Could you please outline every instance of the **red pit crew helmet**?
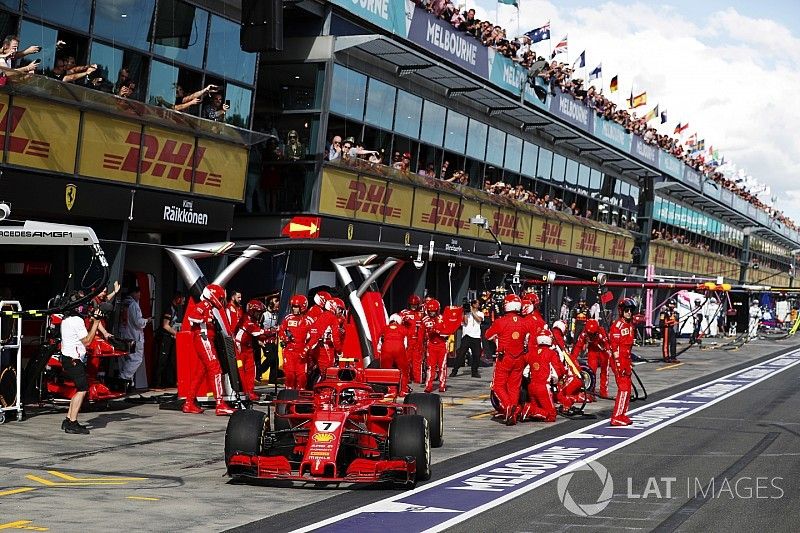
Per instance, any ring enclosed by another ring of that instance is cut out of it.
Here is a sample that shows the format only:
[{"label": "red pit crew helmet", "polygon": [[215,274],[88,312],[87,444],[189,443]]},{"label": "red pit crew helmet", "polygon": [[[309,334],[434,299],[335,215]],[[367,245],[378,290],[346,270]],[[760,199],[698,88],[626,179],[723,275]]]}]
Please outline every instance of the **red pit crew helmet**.
[{"label": "red pit crew helmet", "polygon": [[209,284],[204,288],[201,296],[201,300],[209,301],[213,306],[219,309],[223,309],[226,301],[226,293],[224,288],[217,284]]}]

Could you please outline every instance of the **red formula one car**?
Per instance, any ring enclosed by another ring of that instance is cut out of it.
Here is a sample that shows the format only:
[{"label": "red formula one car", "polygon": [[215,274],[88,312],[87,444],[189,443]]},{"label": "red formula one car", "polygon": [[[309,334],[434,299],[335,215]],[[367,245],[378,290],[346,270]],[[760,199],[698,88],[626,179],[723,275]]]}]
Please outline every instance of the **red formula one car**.
[{"label": "red formula one car", "polygon": [[403,403],[397,403],[392,386],[399,383],[399,371],[392,369],[365,369],[346,367],[329,369],[326,379],[315,385],[312,391],[289,391],[274,403],[274,421],[271,426],[269,413],[255,410],[239,410],[230,419],[226,432],[225,456],[228,473],[235,478],[251,478],[302,481],[316,483],[362,483],[391,482],[412,486],[419,480],[428,480],[431,474],[430,451],[432,444],[441,445],[442,417],[441,400],[437,395],[425,394],[408,395]]}]

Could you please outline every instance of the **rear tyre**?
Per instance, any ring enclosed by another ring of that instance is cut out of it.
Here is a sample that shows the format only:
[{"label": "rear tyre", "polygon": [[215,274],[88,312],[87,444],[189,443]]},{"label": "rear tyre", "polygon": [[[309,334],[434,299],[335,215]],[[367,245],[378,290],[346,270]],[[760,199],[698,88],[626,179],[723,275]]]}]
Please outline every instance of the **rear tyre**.
[{"label": "rear tyre", "polygon": [[443,407],[441,398],[438,394],[418,393],[411,393],[406,396],[404,400],[405,404],[415,405],[417,409],[417,414],[423,416],[428,422],[430,436],[431,446],[437,448],[443,446]]},{"label": "rear tyre", "polygon": [[242,453],[256,455],[260,454],[262,440],[264,432],[269,430],[269,420],[265,412],[250,409],[238,410],[232,414],[228,422],[225,438],[225,458],[226,466],[230,471],[229,460],[235,453]]},{"label": "rear tyre", "polygon": [[[288,419],[279,417],[278,415],[284,415],[289,412],[288,405],[284,404],[278,404],[275,410],[276,416],[274,418],[274,427],[275,431],[280,431],[290,429],[291,425]],[[277,399],[280,400],[291,401],[296,400],[299,396],[299,391],[295,389],[284,389],[278,392]]]},{"label": "rear tyre", "polygon": [[422,415],[398,415],[392,422],[389,429],[389,455],[394,458],[412,456],[416,461],[416,471],[415,482],[427,480],[431,478],[430,457],[430,450],[431,446],[429,426],[427,420]]}]

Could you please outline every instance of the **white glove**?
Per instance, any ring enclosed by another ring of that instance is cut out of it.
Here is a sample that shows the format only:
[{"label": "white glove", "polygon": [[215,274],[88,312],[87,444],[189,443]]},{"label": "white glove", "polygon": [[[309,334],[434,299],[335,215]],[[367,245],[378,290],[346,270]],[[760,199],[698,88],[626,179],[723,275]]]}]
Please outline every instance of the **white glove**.
[{"label": "white glove", "polygon": [[530,377],[530,365],[526,365],[524,369],[523,370],[523,374],[522,372],[523,377],[528,378]]}]

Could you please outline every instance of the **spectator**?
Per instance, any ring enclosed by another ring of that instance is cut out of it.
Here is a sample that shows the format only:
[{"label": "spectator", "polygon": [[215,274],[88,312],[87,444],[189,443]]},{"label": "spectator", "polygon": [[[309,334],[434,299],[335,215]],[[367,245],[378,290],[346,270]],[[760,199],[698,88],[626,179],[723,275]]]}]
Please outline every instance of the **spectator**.
[{"label": "spectator", "polygon": [[21,58],[41,51],[41,46],[31,46],[22,51],[19,51],[19,40],[17,36],[13,35],[9,35],[4,40],[0,49],[0,70],[4,76],[12,77],[19,75],[26,75],[34,72],[38,64],[38,60],[21,67],[17,65]]},{"label": "spectator", "polygon": [[342,154],[342,138],[336,134],[332,139],[331,143],[328,150],[327,159],[330,161],[341,160]]},{"label": "spectator", "polygon": [[213,92],[218,92],[220,88],[216,85],[210,84],[204,88],[189,95],[186,95],[184,89],[180,84],[176,84],[176,94],[174,106],[174,110],[183,112],[195,105],[200,104],[205,96]]},{"label": "spectator", "polygon": [[[123,98],[131,98],[138,99],[137,85],[130,75],[130,71],[128,67],[122,67],[119,72],[117,82],[114,89],[115,94]],[[67,61],[67,67],[69,72],[70,61]]]},{"label": "spectator", "polygon": [[212,93],[203,107],[202,112],[202,117],[211,120],[219,122],[223,122],[226,114],[230,108],[230,106],[227,102],[223,103],[223,95],[218,92],[216,93]]}]

